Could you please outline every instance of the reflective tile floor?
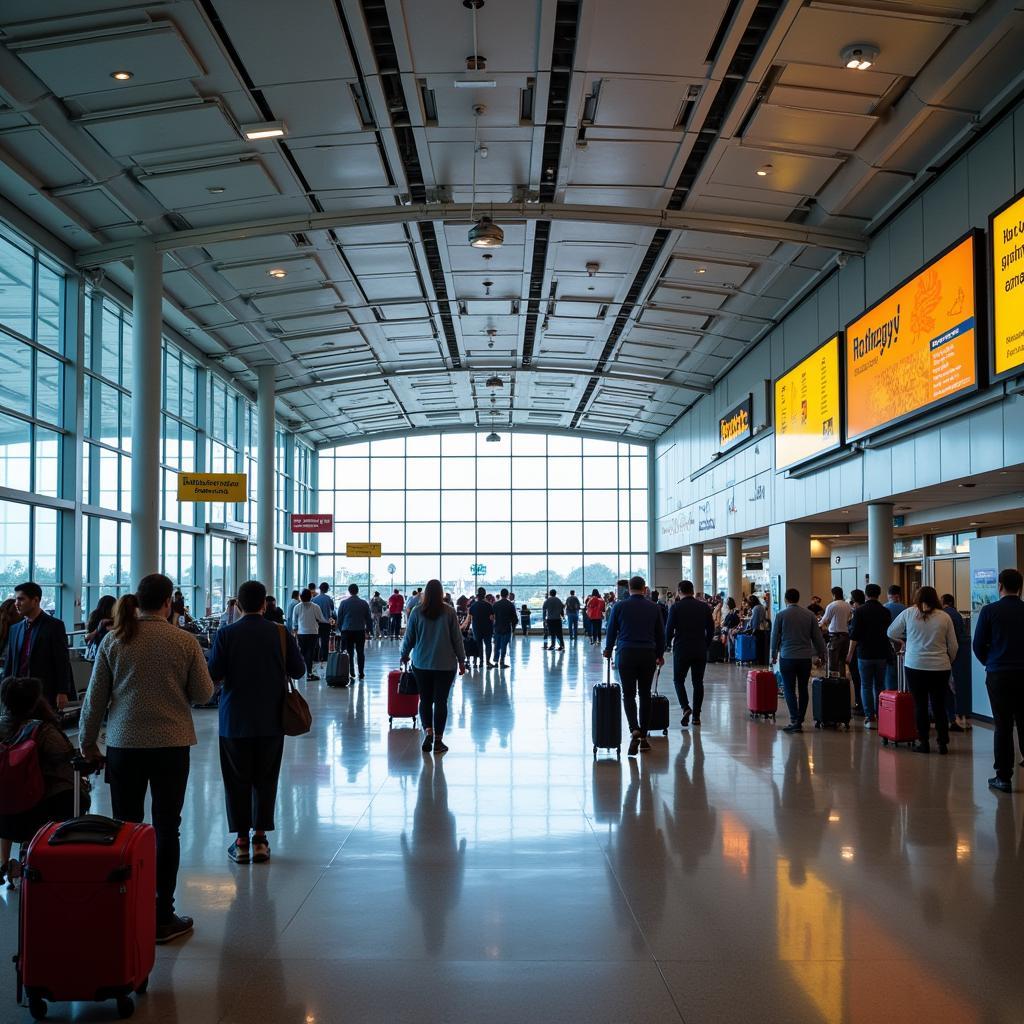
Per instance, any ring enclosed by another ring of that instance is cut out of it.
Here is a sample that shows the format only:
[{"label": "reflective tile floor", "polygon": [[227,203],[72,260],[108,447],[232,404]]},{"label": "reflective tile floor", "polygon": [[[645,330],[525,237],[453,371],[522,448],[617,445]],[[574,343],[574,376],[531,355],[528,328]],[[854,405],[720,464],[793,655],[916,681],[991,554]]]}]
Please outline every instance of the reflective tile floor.
[{"label": "reflective tile floor", "polygon": [[[383,679],[398,657],[394,644],[373,647],[364,683],[344,692],[308,685],[315,721],[312,735],[288,741],[271,865],[241,867],[228,862],[214,712],[196,711],[200,735],[185,812],[179,908],[197,918],[194,936],[160,950],[149,994],[138,1000],[137,1020],[197,1022],[518,1022],[529,1021],[830,1023],[926,1020],[999,1024],[1024,1021],[1024,975],[1019,962],[1024,890],[1024,792],[1001,798],[987,791],[992,735],[985,727],[957,738],[948,758],[881,748],[874,733],[807,732],[795,737],[746,716],[743,672],[712,666],[702,727],[653,738],[653,752],[636,759],[591,756],[588,698],[603,666],[597,650],[582,640],[563,654],[548,653],[537,637],[515,640],[510,671],[479,670],[455,684],[447,756],[422,756],[418,732],[402,721],[389,731]],[[14,952],[16,898],[4,893],[0,903],[0,965]],[[109,1020],[111,1005],[51,1006],[53,1019]],[[29,1019],[14,1003],[13,968],[7,966],[0,1021]]]}]

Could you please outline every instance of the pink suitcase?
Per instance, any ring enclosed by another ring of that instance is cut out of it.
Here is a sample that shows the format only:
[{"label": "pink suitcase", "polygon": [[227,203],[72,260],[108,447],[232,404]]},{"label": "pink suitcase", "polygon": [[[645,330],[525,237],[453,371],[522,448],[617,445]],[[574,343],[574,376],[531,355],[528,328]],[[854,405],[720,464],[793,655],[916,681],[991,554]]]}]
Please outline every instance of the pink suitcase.
[{"label": "pink suitcase", "polygon": [[388,675],[388,703],[387,708],[390,726],[395,718],[412,718],[414,727],[419,711],[419,694],[400,694],[398,687],[402,674],[402,670],[391,670]]},{"label": "pink suitcase", "polygon": [[918,738],[915,717],[915,707],[913,696],[906,690],[903,652],[897,654],[897,690],[887,690],[880,692],[878,700],[878,732],[883,744],[911,743]]},{"label": "pink suitcase", "polygon": [[775,674],[770,671],[749,670],[747,677],[747,690],[748,708],[751,718],[763,717],[775,720],[778,703],[778,692]]}]

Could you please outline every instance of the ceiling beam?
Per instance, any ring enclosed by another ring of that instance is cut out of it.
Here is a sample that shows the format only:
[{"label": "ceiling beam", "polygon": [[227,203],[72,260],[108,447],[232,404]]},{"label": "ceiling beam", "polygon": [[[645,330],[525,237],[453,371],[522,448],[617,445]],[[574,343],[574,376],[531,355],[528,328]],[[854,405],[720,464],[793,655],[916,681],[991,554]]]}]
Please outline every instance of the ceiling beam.
[{"label": "ceiling beam", "polygon": [[[864,254],[869,240],[861,234],[782,221],[762,220],[686,211],[671,211],[636,208],[550,203],[497,203],[487,205],[487,212],[497,222],[543,220],[623,225],[653,229],[688,230],[809,245],[852,254]],[[299,216],[260,219],[153,235],[153,241],[159,252],[170,252],[187,246],[204,246],[225,242],[301,232],[305,233],[350,227],[448,221],[469,224],[473,207],[466,203],[434,203],[318,213]],[[90,268],[131,258],[133,239],[81,250],[75,260],[77,268]]]}]

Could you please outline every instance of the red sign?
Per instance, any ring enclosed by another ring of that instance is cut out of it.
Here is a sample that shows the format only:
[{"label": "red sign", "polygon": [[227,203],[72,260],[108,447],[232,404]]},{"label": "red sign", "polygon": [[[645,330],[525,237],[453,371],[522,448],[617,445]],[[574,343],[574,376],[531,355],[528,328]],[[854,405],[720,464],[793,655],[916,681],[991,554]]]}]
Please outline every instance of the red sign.
[{"label": "red sign", "polygon": [[330,533],[333,529],[333,514],[291,514],[290,518],[291,524],[292,533]]}]

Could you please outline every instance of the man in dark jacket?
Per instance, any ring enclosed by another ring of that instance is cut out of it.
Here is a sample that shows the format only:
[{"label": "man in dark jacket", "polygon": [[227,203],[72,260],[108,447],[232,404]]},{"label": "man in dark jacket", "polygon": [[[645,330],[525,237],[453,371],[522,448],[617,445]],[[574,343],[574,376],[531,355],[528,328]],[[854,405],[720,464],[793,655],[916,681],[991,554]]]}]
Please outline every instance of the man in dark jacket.
[{"label": "man in dark jacket", "polygon": [[479,656],[483,657],[486,651],[486,661],[488,667],[496,667],[492,660],[494,627],[494,605],[487,601],[487,590],[481,586],[477,591],[476,597],[471,603],[468,610],[473,637],[479,645]]},{"label": "man in dark jacket", "polygon": [[[557,596],[557,591],[552,589],[543,604],[542,611],[547,633],[550,638],[550,649],[554,651],[557,640],[558,650],[565,650],[562,619],[565,612],[565,605]],[[545,642],[544,649],[549,649],[549,645]]]},{"label": "man in dark jacket", "polygon": [[350,584],[348,588],[349,596],[337,606],[336,613],[342,648],[348,653],[350,678],[355,679],[357,658],[359,679],[365,679],[365,642],[367,635],[372,633],[373,626],[371,613],[368,603],[358,596],[358,585]]},{"label": "man in dark jacket", "polygon": [[998,577],[999,601],[982,607],[974,633],[973,652],[986,669],[986,683],[991,703],[994,726],[994,762],[995,776],[988,781],[989,787],[1002,792],[1011,792],[1014,756],[1013,726],[1024,722],[1024,603],[1021,599],[1024,578],[1016,568],[1002,570]]},{"label": "man in dark jacket", "polygon": [[42,589],[37,583],[29,581],[15,586],[15,607],[23,618],[10,629],[4,672],[7,676],[36,677],[41,681],[43,695],[53,710],[60,711],[76,696],[71,671],[66,628],[61,620],[46,613],[41,607]]},{"label": "man in dark jacket", "polygon": [[495,662],[502,667],[509,667],[506,659],[509,646],[515,628],[519,621],[515,606],[511,599],[507,587],[500,590],[500,597],[493,606],[494,626]]},{"label": "man in dark jacket", "polygon": [[[699,725],[704,693],[704,680],[708,648],[714,636],[713,612],[706,602],[696,600],[694,584],[687,579],[679,583],[678,592],[681,598],[668,609],[666,644],[673,650],[673,682],[683,713],[680,725],[684,728],[690,724],[691,714],[694,725]],[[690,672],[693,689],[693,704],[691,708],[686,689],[686,675]]]},{"label": "man in dark jacket", "polygon": [[565,607],[569,638],[571,642],[576,640],[578,636],[578,626],[581,607],[581,603],[574,590],[570,590],[569,595],[565,603]]}]

